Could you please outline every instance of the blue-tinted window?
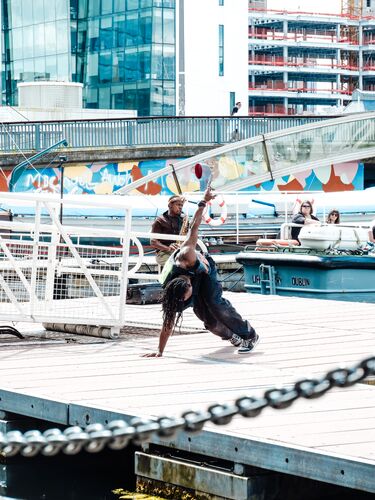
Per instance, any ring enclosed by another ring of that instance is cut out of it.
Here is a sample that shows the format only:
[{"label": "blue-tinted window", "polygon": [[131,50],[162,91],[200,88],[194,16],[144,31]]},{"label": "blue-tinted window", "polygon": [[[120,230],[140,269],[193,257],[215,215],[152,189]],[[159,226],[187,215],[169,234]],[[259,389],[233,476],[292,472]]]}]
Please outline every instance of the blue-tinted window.
[{"label": "blue-tinted window", "polygon": [[152,19],[151,12],[147,12],[149,13],[141,13],[139,20],[139,26],[140,44],[150,44],[152,41]]},{"label": "blue-tinted window", "polygon": [[224,74],[224,25],[219,25],[219,76],[223,76]]},{"label": "blue-tinted window", "polygon": [[[33,0],[32,4],[33,6],[33,19],[35,24],[37,25],[44,22],[44,1],[42,0]],[[12,4],[14,3],[13,1]]]},{"label": "blue-tinted window", "polygon": [[137,109],[137,92],[136,85],[134,84],[132,85],[125,85],[124,88],[124,108],[127,109]]},{"label": "blue-tinted window", "polygon": [[[53,21],[56,19],[55,6],[56,0],[49,0],[44,0],[44,21]],[[61,0],[63,4],[64,2],[65,1]],[[61,1],[59,0],[57,0],[57,1]]]},{"label": "blue-tinted window", "polygon": [[88,41],[89,51],[93,52],[99,50],[99,19],[93,19],[95,20],[90,20],[88,23]]},{"label": "blue-tinted window", "polygon": [[174,17],[174,13],[172,10],[168,9],[164,9],[163,14],[163,43],[170,44],[174,44],[175,40],[175,30]]},{"label": "blue-tinted window", "polygon": [[126,20],[125,26],[126,32],[125,45],[128,46],[132,46],[137,45],[138,41],[139,33],[139,18],[138,13],[132,13],[127,15]]},{"label": "blue-tinted window", "polygon": [[130,50],[125,53],[125,81],[127,82],[134,81],[138,80],[140,76],[139,73],[138,67],[139,61],[138,51],[134,49]]},{"label": "blue-tinted window", "polygon": [[34,57],[35,73],[35,77],[45,79],[45,72],[46,74],[45,67],[45,58],[43,57],[36,57],[35,59]]},{"label": "blue-tinted window", "polygon": [[22,20],[23,26],[27,26],[33,24],[33,13],[32,2],[29,0],[22,0]]},{"label": "blue-tinted window", "polygon": [[22,0],[14,0],[11,2],[9,2],[10,21],[10,25],[14,28],[23,26],[22,25]]},{"label": "blue-tinted window", "polygon": [[5,101],[14,105],[17,96],[16,83],[21,80],[42,79],[75,81],[84,83],[84,105],[94,109],[100,106],[120,108],[137,109],[139,114],[175,114],[175,0],[6,0],[10,17],[3,20],[9,29],[9,34],[4,43],[3,80],[7,91]]},{"label": "blue-tinted window", "polygon": [[68,26],[68,21],[66,20],[61,20],[56,23],[56,52],[59,53],[64,53],[68,52],[69,47],[68,42],[68,33],[69,35]]},{"label": "blue-tinted window", "polygon": [[31,25],[23,28],[23,57],[28,58],[30,58],[34,56],[34,43],[33,26]]},{"label": "blue-tinted window", "polygon": [[68,81],[69,77],[69,67],[68,54],[62,54],[57,57],[57,79],[61,81]]},{"label": "blue-tinted window", "polygon": [[114,109],[124,109],[124,92],[123,85],[112,85],[111,88],[111,108]]},{"label": "blue-tinted window", "polygon": [[153,42],[156,43],[162,43],[163,34],[162,19],[162,10],[160,9],[154,9],[153,18]]},{"label": "blue-tinted window", "polygon": [[109,109],[110,107],[110,88],[109,86],[107,87],[100,87],[99,90],[99,108],[105,109]]},{"label": "blue-tinted window", "polygon": [[224,0],[219,0],[219,6],[224,6]]},{"label": "blue-tinted window", "polygon": [[114,47],[125,47],[125,15],[115,15],[113,21],[113,34],[114,38],[113,43],[114,43]]},{"label": "blue-tinted window", "polygon": [[66,2],[57,0],[56,3],[55,9],[56,15],[55,19],[57,20],[62,19],[67,19],[69,15],[68,10],[68,6]]},{"label": "blue-tinted window", "polygon": [[116,13],[121,12],[125,12],[125,4],[124,0],[114,0],[114,2],[113,11]]},{"label": "blue-tinted window", "polygon": [[22,28],[20,28],[12,30],[11,37],[11,44],[13,55],[14,60],[21,59],[23,58],[23,32]]},{"label": "blue-tinted window", "polygon": [[100,2],[97,0],[91,1],[93,0],[88,0],[88,16],[91,17],[95,16],[99,16],[100,12]]},{"label": "blue-tinted window", "polygon": [[127,10],[135,10],[139,8],[139,0],[126,0],[127,6]]},{"label": "blue-tinted window", "polygon": [[112,0],[101,0],[101,14],[111,14],[113,9]]},{"label": "blue-tinted window", "polygon": [[47,56],[45,59],[45,65],[46,77],[50,80],[57,80],[57,67],[56,56],[54,55],[52,56]]},{"label": "blue-tinted window", "polygon": [[111,49],[113,46],[113,34],[112,21],[112,17],[105,17],[101,19],[100,24],[100,31],[99,35],[100,39],[100,48],[103,49]]},{"label": "blue-tinted window", "polygon": [[99,82],[102,83],[106,83],[111,82],[112,74],[112,61],[111,52],[107,51],[108,52],[101,52],[99,58]]}]

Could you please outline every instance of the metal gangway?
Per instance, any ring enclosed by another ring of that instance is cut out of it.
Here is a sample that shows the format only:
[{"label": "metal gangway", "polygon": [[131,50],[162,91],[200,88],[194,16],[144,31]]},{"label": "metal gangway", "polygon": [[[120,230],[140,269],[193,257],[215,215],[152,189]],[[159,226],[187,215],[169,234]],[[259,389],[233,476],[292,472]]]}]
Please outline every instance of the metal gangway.
[{"label": "metal gangway", "polygon": [[198,181],[194,175],[194,167],[198,162],[202,167],[202,175],[199,179],[199,190],[203,190],[210,179],[212,187],[222,192],[235,191],[269,181],[271,183],[276,179],[284,176],[322,167],[329,168],[333,164],[362,160],[375,157],[375,112],[351,115],[263,134],[210,150],[198,155],[168,165],[162,169],[119,189],[115,194],[126,194],[132,190],[164,175],[169,175],[170,185],[175,181],[176,191],[185,191],[191,180]]},{"label": "metal gangway", "polygon": [[[140,273],[144,257],[144,251],[140,240],[155,237],[159,239],[171,239],[168,235],[132,231],[132,210],[121,197],[88,196],[82,197],[68,196],[63,199],[54,195],[29,195],[17,193],[0,193],[1,206],[21,204],[32,205],[35,215],[33,222],[18,220],[0,220],[0,321],[13,322],[34,322],[43,323],[99,326],[106,329],[106,333],[101,335],[116,339],[127,318],[127,286],[130,279],[158,280],[158,273]],[[123,228],[93,228],[83,217],[81,224],[72,226],[63,224],[61,215],[64,209],[75,207],[83,211],[99,204],[104,208],[122,208]],[[138,247],[138,254],[131,262],[129,257],[130,245]],[[175,236],[175,240],[183,240],[185,236]]]}]

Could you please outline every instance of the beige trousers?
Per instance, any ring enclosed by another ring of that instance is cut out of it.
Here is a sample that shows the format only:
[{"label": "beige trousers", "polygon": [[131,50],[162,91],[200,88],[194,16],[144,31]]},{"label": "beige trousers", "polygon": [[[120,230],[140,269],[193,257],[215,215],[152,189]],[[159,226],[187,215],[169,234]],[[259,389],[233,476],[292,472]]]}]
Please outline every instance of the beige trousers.
[{"label": "beige trousers", "polygon": [[157,253],[155,257],[156,259],[157,264],[161,267],[163,267],[169,258],[171,254],[171,253],[163,251],[161,251]]}]

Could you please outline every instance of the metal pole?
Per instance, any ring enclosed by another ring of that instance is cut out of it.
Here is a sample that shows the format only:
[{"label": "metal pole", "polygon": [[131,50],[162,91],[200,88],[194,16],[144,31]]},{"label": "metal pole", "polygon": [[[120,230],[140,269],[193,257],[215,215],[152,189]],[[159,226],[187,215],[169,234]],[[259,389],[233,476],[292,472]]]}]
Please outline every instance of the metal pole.
[{"label": "metal pole", "polygon": [[63,204],[64,184],[64,164],[67,160],[67,156],[60,156],[59,158],[60,162],[59,167],[61,171],[60,178],[60,212],[59,219],[61,224],[63,224]]}]

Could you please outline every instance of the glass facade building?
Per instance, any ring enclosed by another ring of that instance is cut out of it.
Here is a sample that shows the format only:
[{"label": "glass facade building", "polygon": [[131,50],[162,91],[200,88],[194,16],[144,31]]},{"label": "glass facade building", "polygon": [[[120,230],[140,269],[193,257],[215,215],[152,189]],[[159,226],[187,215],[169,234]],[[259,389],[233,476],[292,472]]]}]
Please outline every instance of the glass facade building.
[{"label": "glass facade building", "polygon": [[3,29],[2,58],[2,103],[9,105],[17,105],[17,83],[42,80],[79,82],[84,84],[84,107],[91,108],[136,109],[140,116],[161,115],[174,115],[176,98],[176,38],[175,21],[176,13],[175,0],[1,0]]}]

